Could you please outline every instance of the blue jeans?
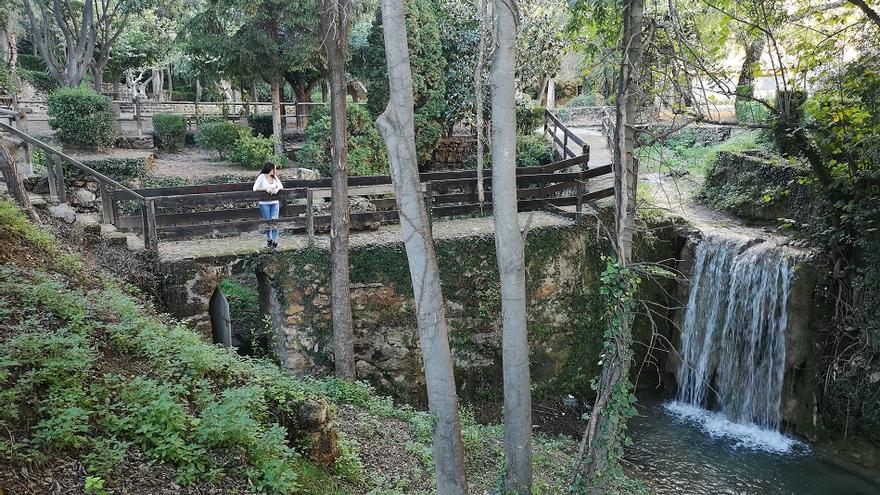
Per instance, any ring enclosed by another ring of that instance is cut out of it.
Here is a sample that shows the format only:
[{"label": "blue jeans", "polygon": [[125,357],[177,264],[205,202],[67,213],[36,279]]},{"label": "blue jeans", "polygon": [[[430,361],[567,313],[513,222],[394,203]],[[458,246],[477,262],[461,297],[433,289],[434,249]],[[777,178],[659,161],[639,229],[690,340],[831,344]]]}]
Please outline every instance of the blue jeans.
[{"label": "blue jeans", "polygon": [[[277,202],[264,204],[258,204],[262,219],[277,219],[279,215],[280,204]],[[278,229],[271,229],[266,231],[267,239],[277,243],[278,241]]]}]

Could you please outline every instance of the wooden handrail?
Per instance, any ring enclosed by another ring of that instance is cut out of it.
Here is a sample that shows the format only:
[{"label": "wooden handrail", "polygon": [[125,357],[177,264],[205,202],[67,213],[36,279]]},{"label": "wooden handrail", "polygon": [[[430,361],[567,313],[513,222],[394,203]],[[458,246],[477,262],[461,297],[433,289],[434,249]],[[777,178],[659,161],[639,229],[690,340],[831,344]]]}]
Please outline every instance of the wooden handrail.
[{"label": "wooden handrail", "polygon": [[0,122],[0,130],[6,131],[31,144],[41,149],[50,155],[59,157],[63,160],[81,171],[94,177],[100,182],[110,185],[127,193],[137,199],[144,200],[143,196],[133,190],[109,177],[99,172],[58,150],[6,124]]}]

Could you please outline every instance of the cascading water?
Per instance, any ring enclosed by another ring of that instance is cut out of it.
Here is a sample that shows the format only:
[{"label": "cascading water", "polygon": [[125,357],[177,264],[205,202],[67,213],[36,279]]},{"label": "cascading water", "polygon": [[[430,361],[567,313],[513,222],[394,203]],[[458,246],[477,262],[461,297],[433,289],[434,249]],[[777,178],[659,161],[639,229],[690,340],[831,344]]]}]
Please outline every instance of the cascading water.
[{"label": "cascading water", "polygon": [[[704,240],[697,248],[690,295],[682,329],[681,364],[678,375],[679,385],[677,400],[667,408],[680,416],[699,421],[712,433],[738,437],[745,444],[765,444],[771,435],[772,450],[788,450],[793,442],[778,433],[781,423],[781,397],[785,360],[785,331],[788,321],[787,306],[793,274],[794,260],[784,249],[768,243],[754,243],[733,238],[711,237]],[[712,414],[702,408],[710,408],[718,411]]]}]

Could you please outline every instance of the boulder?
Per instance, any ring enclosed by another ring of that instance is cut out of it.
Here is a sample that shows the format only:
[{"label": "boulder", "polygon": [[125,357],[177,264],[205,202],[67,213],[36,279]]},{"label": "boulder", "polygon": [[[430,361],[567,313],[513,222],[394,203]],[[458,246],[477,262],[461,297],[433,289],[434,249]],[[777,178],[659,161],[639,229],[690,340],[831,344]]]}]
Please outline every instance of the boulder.
[{"label": "boulder", "polygon": [[76,213],[67,203],[63,203],[58,205],[50,207],[49,211],[52,216],[65,222],[66,223],[71,224],[75,222],[76,218]]},{"label": "boulder", "polygon": [[85,188],[77,188],[71,196],[71,201],[74,205],[85,206],[93,206],[97,199],[96,195],[92,192]]}]

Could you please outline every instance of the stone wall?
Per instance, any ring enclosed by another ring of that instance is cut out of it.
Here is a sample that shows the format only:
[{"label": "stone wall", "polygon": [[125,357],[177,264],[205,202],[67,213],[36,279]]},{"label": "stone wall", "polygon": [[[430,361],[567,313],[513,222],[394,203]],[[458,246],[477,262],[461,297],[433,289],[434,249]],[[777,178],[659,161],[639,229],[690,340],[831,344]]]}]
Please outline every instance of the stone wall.
[{"label": "stone wall", "polygon": [[[572,393],[583,398],[591,395],[590,380],[596,375],[604,330],[605,299],[598,293],[607,245],[597,238],[596,224],[589,221],[577,226],[537,228],[529,232],[526,243],[527,281],[532,374],[536,395]],[[320,249],[302,249],[273,255],[256,253],[248,257],[222,256],[210,259],[189,260],[163,265],[161,286],[166,310],[197,325],[209,336],[208,302],[218,284],[231,274],[256,271],[264,320],[272,321],[284,340],[283,358],[289,369],[319,371],[332,371],[332,336],[328,253]],[[402,243],[352,248],[350,256],[357,373],[383,391],[415,402],[424,399],[424,386],[408,266]],[[438,241],[437,246],[459,391],[465,398],[494,399],[501,394],[500,295],[493,237],[486,235]],[[650,245],[646,240],[638,252],[648,259],[675,259],[682,244],[676,228],[669,224],[659,227]],[[649,281],[644,284],[645,296],[656,299],[674,291],[674,286],[663,287]],[[646,343],[651,339],[651,324],[640,320],[636,329],[637,338]],[[658,332],[668,335],[670,330],[662,320]],[[643,384],[656,385],[645,372]]]},{"label": "stone wall", "polygon": [[434,170],[453,169],[458,169],[465,166],[469,158],[476,153],[476,139],[469,136],[443,137],[433,152],[431,168]]},{"label": "stone wall", "polygon": [[756,222],[774,222],[781,218],[792,219],[802,222],[809,222],[816,206],[815,195],[810,193],[810,186],[799,180],[807,175],[800,165],[771,154],[757,150],[741,152],[723,151],[718,152],[714,161],[707,170],[703,193],[706,198],[716,209],[729,213],[746,220]]}]

